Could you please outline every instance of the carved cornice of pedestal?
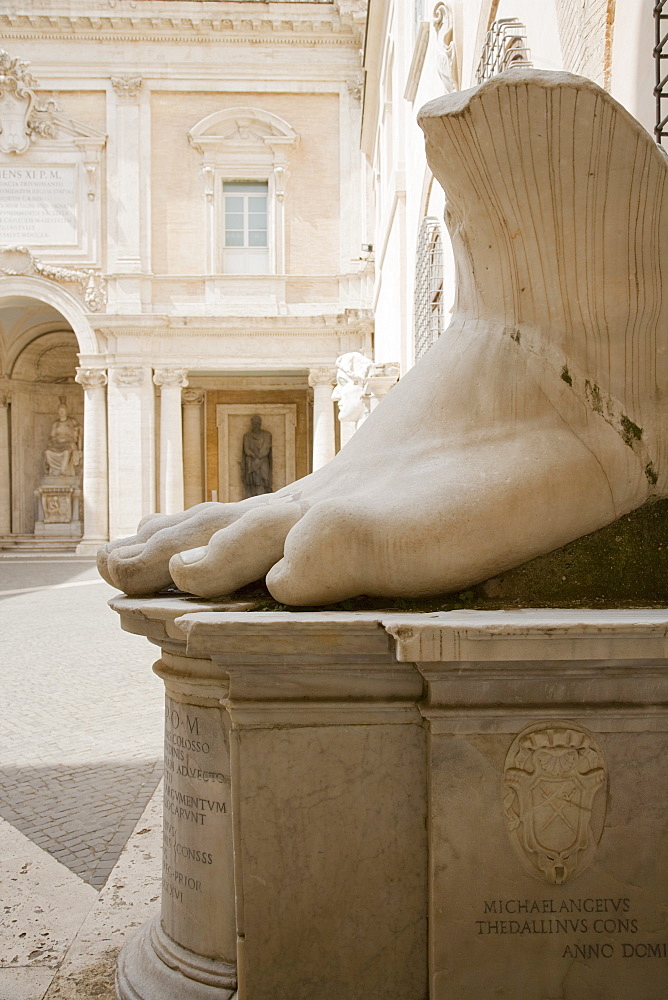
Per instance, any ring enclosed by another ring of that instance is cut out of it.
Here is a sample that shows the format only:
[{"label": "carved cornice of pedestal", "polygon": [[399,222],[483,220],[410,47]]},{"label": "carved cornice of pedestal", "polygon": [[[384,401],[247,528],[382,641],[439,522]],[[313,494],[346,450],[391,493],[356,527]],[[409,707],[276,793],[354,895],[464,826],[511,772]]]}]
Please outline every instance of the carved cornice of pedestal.
[{"label": "carved cornice of pedestal", "polygon": [[203,389],[187,388],[182,391],[182,402],[183,406],[189,406],[198,407],[203,404],[205,397],[205,392]]},{"label": "carved cornice of pedestal", "polygon": [[309,386],[314,387],[321,385],[333,386],[336,378],[336,369],[333,367],[319,367],[309,370],[308,382]]},{"label": "carved cornice of pedestal", "polygon": [[0,248],[0,274],[12,276],[38,276],[61,283],[71,283],[77,285],[89,310],[97,312],[106,304],[106,293],[104,279],[99,273],[90,269],[76,269],[60,267],[43,263],[26,247],[13,245]]},{"label": "carved cornice of pedestal", "polygon": [[111,77],[111,82],[114,90],[119,98],[132,99],[136,99],[139,95],[143,85],[143,78],[138,75],[127,75],[123,76],[117,76]]},{"label": "carved cornice of pedestal", "polygon": [[187,385],[187,369],[167,368],[154,370],[153,381],[156,386],[173,386],[185,388]]},{"label": "carved cornice of pedestal", "polygon": [[106,386],[108,380],[106,370],[95,368],[76,368],[75,381],[84,387],[84,389],[91,389]]},{"label": "carved cornice of pedestal", "polygon": [[116,385],[123,387],[134,387],[143,385],[145,380],[145,369],[141,367],[131,366],[124,366],[117,369],[113,372],[113,380]]}]

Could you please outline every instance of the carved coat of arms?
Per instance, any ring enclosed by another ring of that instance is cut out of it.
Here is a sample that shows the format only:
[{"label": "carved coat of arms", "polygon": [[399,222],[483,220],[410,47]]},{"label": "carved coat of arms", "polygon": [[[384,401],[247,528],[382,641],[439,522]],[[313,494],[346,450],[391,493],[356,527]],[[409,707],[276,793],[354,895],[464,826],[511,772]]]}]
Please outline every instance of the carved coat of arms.
[{"label": "carved coat of arms", "polygon": [[28,63],[12,58],[4,50],[0,50],[0,152],[8,153],[12,152],[21,153],[27,149],[30,143],[29,119],[34,100],[34,94],[31,88],[36,82],[27,70]]},{"label": "carved coat of arms", "polygon": [[605,817],[606,766],[601,750],[592,734],[573,722],[544,722],[527,727],[515,738],[507,755],[504,774],[504,812],[512,844],[522,864],[533,876],[552,884],[562,884],[572,879],[590,864],[601,836]]}]

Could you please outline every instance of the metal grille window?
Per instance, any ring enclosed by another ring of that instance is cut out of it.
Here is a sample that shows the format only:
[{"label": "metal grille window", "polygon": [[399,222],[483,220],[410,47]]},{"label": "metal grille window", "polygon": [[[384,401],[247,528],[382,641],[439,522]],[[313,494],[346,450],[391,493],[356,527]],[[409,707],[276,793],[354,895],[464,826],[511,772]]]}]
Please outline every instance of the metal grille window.
[{"label": "metal grille window", "polygon": [[425,217],[422,222],[418,239],[416,262],[414,306],[414,335],[415,361],[419,360],[443,332],[443,246],[440,222],[434,217]]},{"label": "metal grille window", "polygon": [[654,130],[657,143],[663,145],[663,139],[668,137],[668,0],[661,0],[654,6],[655,30],[655,46],[654,51],[656,75],[656,85],[654,89],[654,93],[656,100],[656,125]]},{"label": "metal grille window", "polygon": [[483,47],[480,61],[476,73],[476,79],[479,84],[504,71],[517,65],[532,66],[530,51],[527,45],[526,28],[516,17],[496,20],[488,30]]}]

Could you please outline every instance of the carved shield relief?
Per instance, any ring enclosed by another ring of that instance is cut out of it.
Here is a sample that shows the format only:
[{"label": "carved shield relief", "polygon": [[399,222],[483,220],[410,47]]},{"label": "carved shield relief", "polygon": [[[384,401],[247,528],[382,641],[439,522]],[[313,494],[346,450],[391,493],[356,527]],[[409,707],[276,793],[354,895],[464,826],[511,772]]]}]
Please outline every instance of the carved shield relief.
[{"label": "carved shield relief", "polygon": [[0,152],[7,153],[11,152],[22,153],[30,146],[30,135],[28,127],[28,120],[33,100],[32,94],[28,92],[6,89],[2,88],[0,92]]},{"label": "carved shield relief", "polygon": [[574,878],[592,862],[605,820],[607,773],[603,754],[593,735],[574,722],[538,722],[528,727],[516,736],[507,755],[504,772],[504,813],[513,847],[524,867],[534,876],[551,884],[562,884]]}]

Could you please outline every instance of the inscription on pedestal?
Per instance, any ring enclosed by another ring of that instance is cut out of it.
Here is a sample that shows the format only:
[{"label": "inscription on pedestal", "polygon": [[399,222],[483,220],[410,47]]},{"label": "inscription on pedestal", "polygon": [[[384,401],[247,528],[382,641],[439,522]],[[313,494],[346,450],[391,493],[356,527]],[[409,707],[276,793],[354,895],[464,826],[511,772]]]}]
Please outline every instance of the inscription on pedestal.
[{"label": "inscription on pedestal", "polygon": [[496,995],[533,1000],[657,1000],[665,993],[668,936],[663,895],[665,777],[656,764],[668,751],[666,733],[625,731],[593,733],[578,723],[560,720],[534,723],[515,735],[504,733],[439,734],[432,736],[432,843],[433,870],[434,1000],[479,1000]]},{"label": "inscription on pedestal", "polygon": [[180,703],[167,697],[166,702],[165,725],[165,755],[162,919],[166,932],[180,944],[210,958],[234,959],[228,954],[230,934],[225,915],[229,910],[232,891],[230,788],[229,753],[218,709]]}]

